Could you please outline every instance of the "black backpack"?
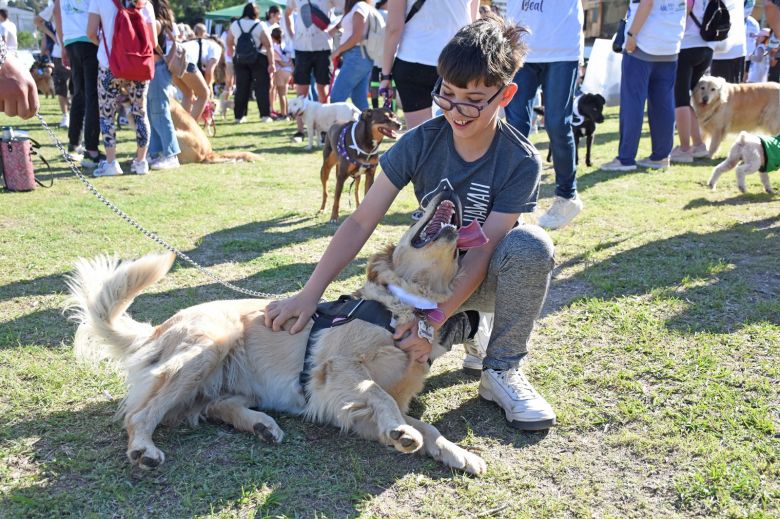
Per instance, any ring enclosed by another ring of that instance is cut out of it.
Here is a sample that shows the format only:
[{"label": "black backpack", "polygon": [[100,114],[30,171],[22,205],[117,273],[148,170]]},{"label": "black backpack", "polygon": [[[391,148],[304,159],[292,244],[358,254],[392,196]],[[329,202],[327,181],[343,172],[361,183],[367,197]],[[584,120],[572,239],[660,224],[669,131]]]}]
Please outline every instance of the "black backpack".
[{"label": "black backpack", "polygon": [[235,45],[235,51],[234,62],[242,65],[247,64],[253,64],[257,62],[259,58],[259,53],[252,34],[259,22],[255,23],[248,32],[243,31],[240,21],[237,21],[239,29],[241,33]]},{"label": "black backpack", "polygon": [[727,38],[731,25],[729,13],[723,0],[709,0],[705,9],[701,22],[695,17],[692,11],[690,14],[691,18],[699,28],[701,37],[705,41],[721,41]]}]

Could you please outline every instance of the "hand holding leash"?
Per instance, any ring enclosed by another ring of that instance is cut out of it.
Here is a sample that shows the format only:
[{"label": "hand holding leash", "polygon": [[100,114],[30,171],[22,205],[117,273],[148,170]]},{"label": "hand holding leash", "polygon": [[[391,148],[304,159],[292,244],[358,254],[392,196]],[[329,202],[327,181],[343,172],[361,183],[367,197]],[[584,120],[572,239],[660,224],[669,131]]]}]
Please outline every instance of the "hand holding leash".
[{"label": "hand holding leash", "polygon": [[[432,349],[432,336],[429,340],[424,333],[420,333],[424,327],[419,326],[421,321],[416,318],[412,320],[396,327],[396,331],[393,337],[396,342],[396,346],[417,362],[422,363],[426,363],[430,356]],[[427,327],[431,328],[434,326],[427,323]]]},{"label": "hand holding leash", "polygon": [[282,330],[285,323],[289,320],[298,317],[293,325],[289,330],[289,334],[295,334],[303,330],[310,319],[315,312],[318,300],[316,297],[312,301],[304,293],[300,292],[288,298],[271,302],[266,308],[264,318],[265,326],[276,332]]},{"label": "hand holding leash", "polygon": [[394,90],[391,86],[391,80],[381,80],[380,87],[378,92],[379,96],[385,97],[384,106],[387,107],[391,107],[395,94]]}]

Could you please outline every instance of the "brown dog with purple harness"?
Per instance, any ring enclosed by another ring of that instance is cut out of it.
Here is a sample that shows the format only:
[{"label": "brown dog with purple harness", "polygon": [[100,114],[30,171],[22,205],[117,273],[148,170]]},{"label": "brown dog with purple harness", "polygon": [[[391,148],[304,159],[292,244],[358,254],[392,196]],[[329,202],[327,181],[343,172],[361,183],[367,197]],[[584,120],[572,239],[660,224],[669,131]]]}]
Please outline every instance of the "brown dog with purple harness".
[{"label": "brown dog with purple harness", "polygon": [[327,184],[331,169],[337,165],[336,176],[336,188],[330,222],[338,221],[339,204],[344,185],[348,178],[354,179],[355,203],[359,205],[358,191],[361,176],[365,175],[366,179],[364,191],[364,195],[372,185],[379,156],[379,147],[384,137],[396,138],[397,132],[401,127],[400,121],[394,112],[388,107],[365,110],[357,121],[333,125],[327,133],[323,150],[323,164],[321,170],[322,196],[321,213],[325,209],[327,198]]}]

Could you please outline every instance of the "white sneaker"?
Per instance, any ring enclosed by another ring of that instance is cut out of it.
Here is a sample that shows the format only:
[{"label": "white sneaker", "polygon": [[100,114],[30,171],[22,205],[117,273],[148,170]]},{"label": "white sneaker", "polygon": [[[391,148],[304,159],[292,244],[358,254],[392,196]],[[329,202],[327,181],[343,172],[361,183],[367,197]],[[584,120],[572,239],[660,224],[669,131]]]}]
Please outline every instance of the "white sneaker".
[{"label": "white sneaker", "polygon": [[702,144],[696,145],[691,148],[691,152],[694,159],[699,158],[709,158],[710,155],[706,145],[703,142]]},{"label": "white sneaker", "polygon": [[692,163],[694,159],[692,148],[688,150],[684,150],[678,146],[674,148],[671,152],[670,157],[670,162],[681,163]]},{"label": "white sneaker", "polygon": [[149,163],[145,160],[138,161],[134,159],[131,165],[131,173],[139,175],[146,175],[149,171]]},{"label": "white sneaker", "polygon": [[625,165],[620,162],[619,159],[616,158],[611,161],[607,163],[600,166],[599,169],[606,171],[632,171],[637,169],[636,165]]},{"label": "white sneaker", "polygon": [[482,398],[496,403],[504,410],[506,418],[510,426],[522,430],[535,431],[548,429],[556,423],[556,416],[550,404],[540,395],[536,391],[519,368],[502,371],[487,369],[482,372],[479,390],[479,394]]},{"label": "white sneaker", "polygon": [[69,117],[69,113],[68,113],[63,114],[63,115],[59,125],[62,128],[68,128],[69,126],[69,122],[70,118]]},{"label": "white sneaker", "polygon": [[463,344],[466,354],[464,358],[462,367],[463,371],[469,375],[476,377],[481,377],[483,365],[483,360],[486,355],[487,347],[493,326],[494,314],[490,313],[480,312],[480,318],[477,332],[473,339],[466,339]]},{"label": "white sneaker", "polygon": [[641,166],[646,168],[659,170],[666,169],[670,167],[670,161],[669,157],[664,158],[659,160],[653,160],[648,157],[641,159],[637,160],[637,165]]},{"label": "white sneaker", "polygon": [[241,117],[243,118],[236,118],[235,121],[236,124],[241,124],[245,123],[247,119],[246,117]]},{"label": "white sneaker", "polygon": [[180,163],[177,155],[173,155],[169,157],[160,158],[151,165],[151,169],[155,170],[159,170],[174,169],[180,167]]},{"label": "white sneaker", "polygon": [[273,119],[269,116],[265,116],[267,117],[261,117],[260,122],[263,123],[269,123],[273,122]]},{"label": "white sneaker", "polygon": [[579,196],[575,195],[573,199],[567,199],[556,195],[555,200],[547,212],[538,219],[538,224],[547,229],[559,229],[566,225],[582,211],[583,204]]},{"label": "white sneaker", "polygon": [[93,177],[99,177],[116,176],[124,174],[117,160],[115,160],[110,162],[106,160],[101,160],[93,172]]}]

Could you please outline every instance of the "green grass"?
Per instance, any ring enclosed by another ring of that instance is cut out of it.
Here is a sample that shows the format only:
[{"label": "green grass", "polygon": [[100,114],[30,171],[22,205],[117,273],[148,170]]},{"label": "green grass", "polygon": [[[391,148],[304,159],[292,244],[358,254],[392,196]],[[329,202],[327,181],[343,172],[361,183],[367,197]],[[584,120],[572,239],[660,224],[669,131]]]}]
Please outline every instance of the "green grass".
[{"label": "green grass", "polygon": [[[109,211],[68,172],[48,144],[42,152],[56,165],[54,188],[0,196],[0,517],[476,517],[682,517],[705,516],[768,518],[780,516],[780,196],[764,195],[756,175],[749,177],[747,196],[737,191],[733,174],[724,175],[716,193],[705,187],[714,160],[660,172],[609,173],[582,165],[577,180],[586,209],[569,228],[551,233],[557,248],[557,265],[549,299],[533,338],[526,372],[557,410],[560,424],[547,434],[524,434],[507,427],[498,409],[477,399],[477,384],[459,371],[461,349],[436,362],[425,392],[413,403],[413,413],[435,424],[450,439],[481,454],[490,465],[486,477],[475,478],[449,471],[427,458],[407,456],[319,425],[284,416],[276,417],[287,435],[282,445],[268,446],[222,425],[157,429],[156,442],[168,459],[157,473],[131,469],[125,458],[126,433],[112,417],[125,390],[117,373],[76,364],[71,348],[74,326],[60,314],[65,296],[64,276],[77,258],[107,252],[130,258],[159,248]],[[173,171],[95,180],[97,188],[128,213],[222,277],[245,287],[272,293],[294,292],[305,282],[336,228],[315,211],[320,206],[319,155],[290,142],[291,123],[253,124],[220,124],[214,148],[257,150],[265,158],[256,164],[192,165]],[[179,262],[171,274],[138,299],[132,309],[135,318],[159,322],[186,305],[236,296]],[[401,234],[415,205],[410,188],[403,192],[362,253],[325,294],[332,297],[359,286],[368,255]],[[617,110],[609,109],[607,122],[597,130],[594,164],[612,159],[617,147]],[[553,194],[553,169],[546,167],[540,205],[546,209]],[[129,161],[132,136],[126,129],[120,133],[120,156]],[[44,144],[50,142],[33,121],[20,124]],[[46,100],[43,110],[49,122],[58,120],[54,103]],[[648,155],[649,136],[643,135],[639,156]],[[352,211],[346,195],[341,203],[342,216]],[[533,138],[545,154],[546,135]]]}]

